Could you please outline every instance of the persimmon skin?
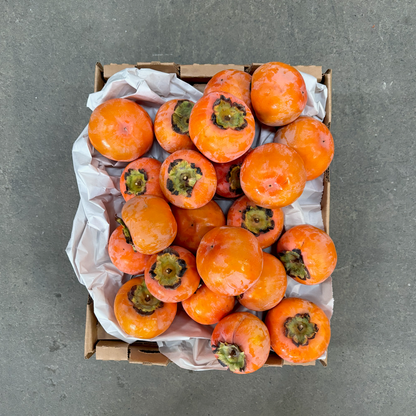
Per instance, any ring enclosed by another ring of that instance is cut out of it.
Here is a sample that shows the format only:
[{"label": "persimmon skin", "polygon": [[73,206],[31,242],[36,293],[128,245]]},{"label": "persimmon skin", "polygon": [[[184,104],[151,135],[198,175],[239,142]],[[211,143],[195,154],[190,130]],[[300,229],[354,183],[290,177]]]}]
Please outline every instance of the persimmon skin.
[{"label": "persimmon skin", "polygon": [[136,160],[128,164],[121,174],[120,181],[120,191],[125,201],[127,201],[137,195],[128,192],[126,185],[126,180],[125,178],[128,173],[130,169],[137,170],[144,170],[148,178],[146,184],[146,190],[143,195],[147,194],[165,198],[160,188],[159,181],[159,177],[161,165],[161,162],[155,159],[151,158],[144,157]]},{"label": "persimmon skin", "polygon": [[137,277],[128,281],[121,287],[116,296],[114,306],[114,312],[117,320],[122,329],[129,335],[141,339],[151,339],[165,332],[171,325],[176,315],[177,307],[177,303],[164,303],[162,307],[155,310],[152,314],[147,316],[141,315],[133,308],[133,304],[128,298],[128,294],[132,287],[136,285],[140,285],[144,282],[144,277]]},{"label": "persimmon skin", "polygon": [[306,105],[307,99],[307,91],[305,82],[300,72],[290,65],[278,62],[272,62],[261,65],[253,74],[252,79],[251,97],[252,104],[258,119],[261,123],[271,126],[282,126],[290,123],[299,117]]},{"label": "persimmon skin", "polygon": [[177,230],[177,226],[176,221],[168,204],[164,199],[151,195],[141,195],[133,198],[126,202],[122,210],[122,217],[131,234],[133,242],[137,250],[142,253],[151,255],[159,252],[171,245],[176,236]]},{"label": "persimmon skin", "polygon": [[[199,208],[207,204],[214,197],[217,183],[215,170],[211,162],[198,152],[191,150],[180,150],[168,156],[162,164],[159,179],[161,189],[166,199],[172,204],[178,207],[188,209],[194,209]],[[180,195],[173,195],[169,190],[167,186],[167,181],[169,177],[169,166],[176,160],[184,160],[191,164],[195,164],[196,167],[201,169],[202,173],[202,178],[198,180],[193,188],[191,197]]]},{"label": "persimmon skin", "polygon": [[[270,333],[272,348],[280,357],[287,361],[294,363],[305,363],[319,359],[327,349],[330,341],[331,332],[329,320],[323,311],[318,306],[311,302],[298,298],[286,298],[280,302],[277,306],[268,312],[265,321]],[[296,346],[291,339],[285,335],[285,321],[289,318],[303,313],[308,313],[310,317],[310,321],[318,326],[318,331],[313,339],[308,339],[308,345],[302,346]]]},{"label": "persimmon skin", "polygon": [[286,272],[284,266],[277,258],[272,255],[267,253],[263,253],[263,270],[259,280],[244,293],[238,297],[238,301],[247,308],[256,311],[265,311],[273,308],[282,300],[285,294],[287,286],[287,281]]},{"label": "persimmon skin", "polygon": [[248,231],[241,228],[224,226],[215,228],[208,232],[202,239],[196,254],[198,272],[206,285],[214,292],[230,296],[237,296],[249,289],[259,278],[263,267],[263,257],[261,248],[253,234]]},{"label": "persimmon skin", "polygon": [[178,102],[183,100],[176,99],[165,102],[159,109],[156,115],[154,125],[155,135],[157,140],[162,148],[169,153],[173,153],[179,150],[196,150],[196,148],[189,136],[189,134],[183,134],[175,131],[172,126],[172,115]]},{"label": "persimmon skin", "polygon": [[308,116],[301,116],[291,123],[283,127],[277,131],[274,140],[275,143],[282,143],[296,150],[303,160],[307,175],[307,181],[313,180],[323,174],[329,166],[333,159],[334,153],[334,143],[332,135],[328,128],[320,121]]},{"label": "persimmon skin", "polygon": [[139,158],[151,148],[153,141],[153,124],[151,119],[147,112],[138,104],[132,101],[121,98],[115,98],[104,102],[97,107],[91,115],[88,128],[89,139],[96,150],[109,159],[117,161],[129,162]]},{"label": "persimmon skin", "polygon": [[145,279],[146,285],[151,294],[163,302],[176,303],[186,300],[196,291],[200,282],[200,277],[197,271],[195,256],[187,250],[178,246],[171,246],[170,248],[179,254],[179,258],[186,262],[187,270],[181,279],[181,283],[176,289],[169,289],[164,287],[151,277],[150,270],[151,266],[157,261],[157,254],[150,256],[146,264],[145,271]]},{"label": "persimmon skin", "polygon": [[[253,143],[255,132],[255,122],[251,111],[243,101],[235,97],[230,94],[213,92],[202,97],[195,105],[191,113],[189,124],[189,133],[192,140],[200,152],[211,161],[218,163],[226,163],[238,158],[247,152]],[[245,118],[247,125],[241,130],[235,130],[231,128],[222,129],[213,123],[212,119],[214,103],[222,97],[244,108],[246,114]]]},{"label": "persimmon skin", "polygon": [[304,189],[306,182],[306,173],[302,159],[296,151],[283,144],[273,143],[269,143],[258,147],[251,152],[246,158],[241,168],[240,177],[241,186],[246,196],[260,206],[267,208],[277,208],[284,207],[293,203],[300,197]]},{"label": "persimmon skin", "polygon": [[337,260],[337,254],[335,246],[328,234],[318,228],[311,225],[304,224],[297,226],[291,228],[283,234],[277,245],[277,253],[299,249],[302,255],[303,261],[310,274],[310,279],[304,280],[293,278],[298,282],[307,285],[313,285],[321,283],[327,279],[336,268]]},{"label": "persimmon skin", "polygon": [[134,275],[143,273],[147,262],[150,256],[134,251],[132,245],[127,243],[123,231],[123,227],[119,226],[112,233],[109,240],[108,250],[111,261],[117,269],[124,273]]},{"label": "persimmon skin", "polygon": [[252,111],[251,96],[250,92],[251,84],[251,75],[245,72],[237,70],[227,69],[216,73],[208,82],[204,91],[204,96],[213,92],[221,92],[228,93],[236,97],[245,102],[245,103]]},{"label": "persimmon skin", "polygon": [[174,206],[171,206],[171,208],[176,220],[178,228],[174,244],[185,248],[194,253],[195,254],[202,239],[207,232],[214,228],[226,225],[225,217],[223,212],[216,202],[212,200],[202,207],[195,209],[185,209]]},{"label": "persimmon skin", "polygon": [[[282,232],[284,224],[284,214],[281,208],[275,208],[271,209],[273,214],[271,219],[274,223],[274,228],[266,233],[260,233],[259,235],[255,235],[262,249],[271,246],[278,239]],[[256,208],[256,204],[251,201],[248,197],[244,195],[240,198],[236,200],[230,208],[227,214],[227,226],[241,227],[243,223],[243,213],[246,208],[251,206]]]},{"label": "persimmon skin", "polygon": [[182,305],[186,313],[196,322],[203,325],[212,325],[217,323],[234,309],[235,302],[235,298],[232,296],[223,295],[213,292],[204,283],[192,296],[182,302]]},{"label": "persimmon skin", "polygon": [[225,342],[237,345],[244,353],[246,357],[246,365],[244,371],[235,371],[234,374],[248,374],[256,371],[264,365],[268,358],[270,351],[270,337],[269,332],[265,324],[253,314],[246,312],[239,312],[228,315],[219,322],[212,333],[211,344],[214,352],[216,346],[221,342]]}]

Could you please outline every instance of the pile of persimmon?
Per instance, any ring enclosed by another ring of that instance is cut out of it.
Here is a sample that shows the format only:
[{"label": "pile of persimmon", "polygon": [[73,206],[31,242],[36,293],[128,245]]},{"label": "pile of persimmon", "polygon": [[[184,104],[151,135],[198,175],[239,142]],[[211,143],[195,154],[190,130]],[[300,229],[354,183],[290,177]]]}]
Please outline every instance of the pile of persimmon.
[{"label": "pile of persimmon", "polygon": [[[221,365],[238,374],[252,373],[267,361],[271,347],[284,360],[300,363],[316,360],[327,350],[330,337],[329,319],[316,304],[297,298],[285,298],[288,278],[302,285],[319,285],[335,270],[337,255],[333,241],[324,231],[306,224],[284,229],[284,207],[291,205],[302,195],[307,181],[314,180],[324,173],[333,159],[334,143],[329,129],[319,120],[302,115],[308,99],[306,84],[299,71],[287,64],[272,62],[260,66],[251,74],[231,69],[219,72],[208,83],[202,97],[196,103],[183,98],[166,101],[158,110],[154,122],[139,103],[122,97],[108,100],[96,108],[91,116],[89,130],[90,143],[104,156],[118,162],[127,162],[119,180],[120,192],[125,202],[108,243],[109,258],[118,270],[132,276],[120,289],[116,296],[114,310],[117,321],[126,334],[139,339],[151,339],[164,333],[174,321],[179,302],[192,320],[202,325],[216,325],[211,338],[212,351]],[[256,122],[276,128],[273,142],[254,147]],[[170,155],[159,162],[148,153],[152,146],[159,146]],[[254,313],[234,311],[238,304]],[[266,312],[264,322],[253,314]]]}]

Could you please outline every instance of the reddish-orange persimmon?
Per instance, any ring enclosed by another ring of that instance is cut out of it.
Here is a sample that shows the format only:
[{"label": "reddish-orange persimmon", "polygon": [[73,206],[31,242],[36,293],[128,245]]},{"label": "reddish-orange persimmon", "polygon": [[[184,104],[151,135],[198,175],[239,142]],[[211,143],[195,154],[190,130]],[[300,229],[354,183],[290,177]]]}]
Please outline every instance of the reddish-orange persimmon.
[{"label": "reddish-orange persimmon", "polygon": [[246,195],[236,200],[230,208],[227,215],[227,226],[241,227],[251,232],[257,239],[261,248],[265,248],[271,246],[279,237],[283,229],[284,221],[284,214],[281,208],[264,208],[255,204]]},{"label": "reddish-orange persimmon", "polygon": [[145,272],[145,280],[150,293],[163,302],[169,302],[176,303],[187,299],[195,292],[200,283],[200,277],[197,271],[195,256],[187,250],[178,246],[172,246],[159,253],[151,256],[146,265]]},{"label": "reddish-orange persimmon", "polygon": [[316,360],[327,350],[329,344],[331,333],[329,320],[323,311],[318,306],[311,302],[298,298],[286,298],[279,303],[275,308],[268,312],[265,321],[270,333],[272,347],[275,352],[286,361],[297,363],[304,363]]},{"label": "reddish-orange persimmon", "polygon": [[214,167],[206,158],[196,151],[188,150],[180,150],[168,156],[162,164],[159,178],[162,191],[169,202],[181,208],[192,209],[199,208],[207,204],[213,198],[216,189],[217,181]]},{"label": "reddish-orange persimmon", "polygon": [[189,133],[192,140],[201,153],[205,155],[210,160],[217,163],[225,163],[236,159],[246,153],[253,143],[255,132],[255,122],[251,111],[243,101],[229,94],[213,92],[202,97],[195,105],[191,113],[189,124]]},{"label": "reddish-orange persimmon", "polygon": [[281,262],[271,254],[263,253],[263,271],[258,281],[244,293],[238,296],[238,301],[247,308],[256,311],[265,311],[273,308],[282,300],[285,294],[287,286],[287,280],[285,268]]},{"label": "reddish-orange persimmon", "polygon": [[181,100],[175,99],[164,103],[159,109],[156,115],[154,124],[155,134],[157,140],[163,149],[170,153],[185,149],[196,150],[196,148],[189,136],[189,119],[191,111],[195,103],[188,100]]},{"label": "reddish-orange persimmon", "polygon": [[277,247],[277,256],[285,266],[287,274],[293,278],[298,282],[307,285],[312,285],[321,283],[329,277],[335,269],[337,261],[337,255],[334,243],[328,234],[316,227],[306,224],[293,227],[285,232],[279,241]]},{"label": "reddish-orange persimmon", "polygon": [[259,278],[262,271],[263,263],[263,257],[261,248],[256,238],[248,231],[242,228],[225,226],[212,229],[202,239],[197,252],[197,265],[198,271],[206,285],[214,292],[231,296],[236,296],[244,292],[252,286]]},{"label": "reddish-orange persimmon", "polygon": [[114,304],[114,312],[117,320],[120,326],[128,335],[141,339],[151,339],[165,332],[171,325],[176,315],[177,307],[177,303],[164,303],[155,298],[148,290],[143,277],[137,277],[130,280],[121,287],[116,296]]},{"label": "reddish-orange persimmon", "polygon": [[320,121],[308,116],[301,116],[290,124],[279,129],[275,135],[274,142],[284,144],[296,150],[302,158],[304,163],[307,175],[307,181],[312,180],[320,176],[329,167],[334,155],[334,143],[332,135],[328,128]]},{"label": "reddish-orange persimmon", "polygon": [[291,66],[280,62],[271,62],[262,65],[253,73],[251,94],[252,104],[259,121],[270,126],[283,126],[295,120],[302,113],[307,101],[307,91],[305,82],[300,72]]},{"label": "reddish-orange persimmon", "polygon": [[251,97],[250,93],[251,83],[251,75],[245,72],[237,70],[228,69],[220,71],[209,80],[204,91],[204,95],[214,92],[219,92],[228,93],[236,97],[245,102],[245,103],[251,110]]},{"label": "reddish-orange persimmon", "polygon": [[212,349],[220,364],[226,367],[231,371],[237,374],[246,374],[251,373],[259,369],[264,365],[268,358],[270,350],[270,337],[269,332],[265,324],[253,314],[246,312],[241,312],[229,315],[222,319],[215,328],[212,334],[211,341]]},{"label": "reddish-orange persimmon", "polygon": [[93,146],[102,154],[109,159],[128,162],[137,159],[149,150],[153,142],[153,126],[151,118],[143,108],[138,104],[130,100],[119,98],[115,98],[104,102],[95,109],[90,118],[88,129],[89,138]]},{"label": "reddish-orange persimmon", "polygon": [[232,296],[221,295],[212,291],[203,283],[192,296],[182,302],[182,305],[187,314],[196,322],[205,325],[212,325],[217,323],[234,309],[235,302],[235,298]]},{"label": "reddish-orange persimmon", "polygon": [[161,164],[158,160],[151,158],[143,157],[145,158],[140,158],[128,164],[122,173],[120,179],[120,191],[124,199],[127,201],[135,196],[148,194],[158,196],[164,198],[164,196],[160,188],[159,181],[159,176]]},{"label": "reddish-orange persimmon", "polygon": [[133,247],[131,238],[126,226],[122,225],[114,230],[110,237],[109,241],[108,250],[111,261],[118,269],[124,273],[134,275],[143,273],[146,263],[150,257],[150,256],[137,252]]},{"label": "reddish-orange persimmon", "polygon": [[304,189],[306,182],[306,173],[302,159],[296,151],[285,145],[274,143],[270,143],[258,147],[251,152],[246,158],[241,168],[240,177],[241,186],[246,196],[260,206],[267,208],[277,208],[286,206],[297,200],[301,195]]},{"label": "reddish-orange persimmon", "polygon": [[176,221],[168,204],[164,199],[151,195],[141,195],[133,198],[126,202],[122,210],[122,218],[130,232],[134,246],[140,252],[144,254],[154,254],[159,252],[170,246],[176,237],[177,227]]},{"label": "reddish-orange persimmon", "polygon": [[194,209],[185,209],[172,206],[171,208],[176,220],[178,228],[176,238],[173,244],[186,248],[192,252],[196,253],[201,240],[207,232],[214,228],[226,225],[225,217],[223,212],[216,202],[212,200],[207,204],[200,208]]}]

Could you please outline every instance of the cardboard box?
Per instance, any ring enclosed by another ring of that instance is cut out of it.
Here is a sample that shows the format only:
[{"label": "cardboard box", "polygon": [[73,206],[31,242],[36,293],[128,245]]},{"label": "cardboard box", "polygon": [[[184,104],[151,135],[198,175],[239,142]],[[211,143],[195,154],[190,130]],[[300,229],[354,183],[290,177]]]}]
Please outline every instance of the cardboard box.
[{"label": "cardboard box", "polygon": [[[97,360],[127,361],[138,364],[165,366],[171,361],[159,352],[157,343],[141,341],[130,345],[106,333],[94,315],[93,302],[90,297],[87,304],[85,334],[84,355],[87,360],[95,354]],[[109,77],[126,68],[149,68],[168,73],[175,73],[180,78],[202,91],[209,79],[218,72],[225,69],[238,69],[252,74],[261,64],[254,63],[250,65],[201,65],[197,64],[189,65],[179,65],[172,63],[149,62],[151,63],[139,63],[135,65],[125,64],[117,64],[103,65],[97,63],[95,69],[94,91],[100,91]],[[316,77],[318,81],[326,85],[328,89],[328,96],[324,122],[330,129],[331,121],[332,99],[332,69],[328,69],[324,74],[321,66],[295,66],[298,70]],[[328,168],[324,176],[324,189],[321,203],[323,220],[326,232],[329,233],[330,208],[330,181]],[[280,367],[284,365],[295,365],[284,360],[272,351],[264,367]],[[327,358],[320,361],[322,365],[327,366]],[[316,365],[314,361],[301,365]]]}]

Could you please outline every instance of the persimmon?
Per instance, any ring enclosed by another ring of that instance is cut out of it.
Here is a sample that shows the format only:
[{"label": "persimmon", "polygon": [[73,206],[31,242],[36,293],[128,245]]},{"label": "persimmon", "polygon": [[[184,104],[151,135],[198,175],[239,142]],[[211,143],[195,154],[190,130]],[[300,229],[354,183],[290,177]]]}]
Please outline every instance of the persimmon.
[{"label": "persimmon", "polygon": [[236,97],[245,102],[245,103],[251,110],[251,97],[250,93],[251,83],[251,75],[243,71],[227,69],[216,73],[208,82],[204,91],[204,95],[214,92],[219,92],[228,93]]},{"label": "persimmon", "polygon": [[245,292],[237,297],[238,301],[247,308],[256,311],[265,311],[273,308],[282,300],[285,294],[287,286],[287,281],[286,272],[284,266],[277,258],[272,255],[267,253],[263,253],[263,269],[258,281]]},{"label": "persimmon", "polygon": [[331,332],[329,320],[323,311],[318,306],[311,302],[298,298],[287,298],[283,300],[267,314],[265,321],[270,333],[272,348],[280,357],[287,361],[294,363],[304,363],[316,360],[327,350],[330,340]]},{"label": "persimmon", "polygon": [[177,303],[165,303],[155,298],[149,291],[146,286],[144,278],[140,276],[132,279],[125,283],[119,290],[115,298],[114,307],[115,316],[121,328],[130,336],[141,339],[150,339],[160,335],[168,329],[176,316],[177,308]]},{"label": "persimmon", "polygon": [[145,280],[149,291],[158,299],[162,301],[176,303],[184,300],[190,297],[196,290],[200,283],[200,277],[197,271],[195,256],[187,250],[178,246],[172,246],[159,253],[151,256],[146,265],[145,272]]},{"label": "persimmon", "polygon": [[254,71],[252,78],[251,101],[256,115],[260,122],[270,126],[282,126],[290,123],[296,119],[301,114],[307,103],[307,91],[305,82],[300,72],[290,65],[278,62],[271,62],[262,65]]},{"label": "persimmon", "polygon": [[162,164],[159,178],[162,191],[168,201],[174,205],[181,208],[192,209],[199,208],[207,204],[213,198],[216,189],[217,181],[214,167],[206,158],[196,151],[190,150],[180,150],[168,156]]},{"label": "persimmon", "polygon": [[177,224],[168,203],[163,199],[159,197],[151,195],[136,196],[126,202],[122,210],[122,218],[130,232],[134,246],[140,253],[152,255],[159,252],[170,246],[176,237],[177,229]]},{"label": "persimmon", "polygon": [[213,162],[220,163],[225,163],[236,159],[248,151],[254,139],[255,131],[255,122],[251,111],[244,102],[230,94],[217,92],[213,92],[202,97],[195,105],[191,113],[189,124],[189,133],[192,140],[201,153]]},{"label": "persimmon", "polygon": [[241,186],[246,196],[260,206],[267,208],[277,208],[286,206],[297,200],[301,195],[304,189],[306,182],[306,173],[302,159],[296,151],[283,144],[273,143],[269,143],[258,147],[251,152],[245,159],[241,168],[240,177]]},{"label": "persimmon", "polygon": [[264,365],[268,358],[270,351],[270,337],[269,332],[265,324],[253,314],[246,312],[239,312],[227,316],[219,322],[212,333],[211,342],[213,352],[220,364],[236,374],[247,374],[258,370]]},{"label": "persimmon", "polygon": [[285,232],[279,241],[277,247],[277,257],[281,260],[285,267],[287,274],[293,278],[298,282],[307,285],[313,285],[321,283],[329,277],[335,269],[337,261],[337,255],[334,243],[327,233],[314,226],[305,224],[294,227]]},{"label": "persimmon", "polygon": [[212,200],[200,208],[194,209],[185,209],[172,206],[171,208],[176,220],[178,228],[174,244],[185,248],[192,252],[196,253],[198,247],[203,236],[209,231],[214,228],[226,225],[225,217],[223,212],[216,202]]},{"label": "persimmon", "polygon": [[135,196],[147,194],[158,196],[164,198],[164,196],[160,188],[159,181],[159,176],[161,164],[158,160],[151,158],[144,157],[136,160],[127,165],[123,171],[120,178],[120,191],[124,199],[127,201]]},{"label": "persimmon", "polygon": [[300,116],[298,119],[278,130],[275,135],[274,142],[284,144],[296,150],[302,158],[305,166],[308,181],[319,177],[329,167],[334,155],[334,143],[332,135],[328,128],[320,121],[308,116]]},{"label": "persimmon", "polygon": [[223,226],[215,228],[208,232],[202,239],[197,251],[197,269],[205,284],[214,292],[231,296],[237,296],[249,289],[259,278],[263,267],[263,257],[261,248],[256,238],[253,234],[243,228]]},{"label": "persimmon", "polygon": [[196,150],[196,148],[189,136],[189,119],[191,111],[195,103],[189,100],[180,100],[176,99],[165,102],[159,109],[155,117],[154,128],[156,138],[162,148],[170,153],[183,149]]},{"label": "persimmon", "polygon": [[217,323],[234,309],[235,302],[235,298],[232,296],[223,295],[213,292],[203,283],[192,296],[182,302],[182,305],[186,313],[195,321],[203,325],[212,325]]},{"label": "persimmon", "polygon": [[118,218],[117,222],[121,225],[114,230],[109,239],[108,250],[109,255],[112,262],[121,272],[133,275],[143,273],[147,262],[150,256],[138,252],[134,246],[129,231],[122,220]]},{"label": "persimmon", "polygon": [[227,215],[227,226],[241,227],[251,232],[257,239],[261,248],[265,248],[271,246],[279,237],[283,229],[284,221],[284,214],[281,208],[264,208],[257,205],[245,195],[236,200],[230,208]]},{"label": "persimmon", "polygon": [[104,102],[97,107],[91,115],[88,128],[88,133],[90,141],[94,148],[107,158],[117,161],[129,162],[138,158],[148,151],[152,145],[153,141],[153,126],[151,118],[145,110],[138,104],[127,99],[119,98],[115,98]]}]

